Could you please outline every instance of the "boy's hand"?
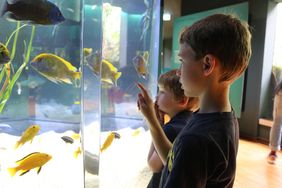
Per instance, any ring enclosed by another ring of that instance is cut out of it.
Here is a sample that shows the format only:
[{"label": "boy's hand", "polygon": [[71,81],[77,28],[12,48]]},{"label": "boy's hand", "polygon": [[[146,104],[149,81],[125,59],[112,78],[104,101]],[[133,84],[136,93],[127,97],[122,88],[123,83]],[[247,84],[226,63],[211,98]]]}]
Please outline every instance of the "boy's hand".
[{"label": "boy's hand", "polygon": [[155,112],[158,120],[161,126],[162,125],[163,127],[164,123],[164,117],[165,113],[159,109],[157,102],[157,99],[154,104]]},{"label": "boy's hand", "polygon": [[156,116],[155,107],[154,103],[149,95],[147,90],[146,89],[142,84],[138,83],[137,85],[138,87],[141,91],[142,92],[138,94],[138,97],[137,102],[138,108],[142,113],[147,120],[149,121],[153,119],[153,118],[157,118]]}]

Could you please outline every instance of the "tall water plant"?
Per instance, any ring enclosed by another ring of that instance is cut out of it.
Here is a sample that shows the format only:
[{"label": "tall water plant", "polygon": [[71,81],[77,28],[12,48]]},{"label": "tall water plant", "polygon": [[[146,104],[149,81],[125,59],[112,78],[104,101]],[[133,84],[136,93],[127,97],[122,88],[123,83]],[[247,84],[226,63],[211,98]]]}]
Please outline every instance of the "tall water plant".
[{"label": "tall water plant", "polygon": [[35,32],[35,26],[32,26],[31,36],[29,41],[28,48],[25,52],[24,60],[22,64],[18,69],[16,73],[14,74],[12,78],[10,78],[11,70],[11,63],[13,60],[15,55],[17,43],[18,38],[19,30],[25,26],[27,25],[24,25],[20,26],[20,22],[18,22],[16,30],[11,34],[6,43],[7,47],[9,43],[14,34],[15,35],[13,43],[11,57],[11,61],[7,64],[5,65],[0,74],[0,83],[4,77],[4,76],[6,72],[6,77],[5,81],[2,86],[2,88],[0,92],[0,113],[2,112],[6,104],[9,99],[14,85],[20,76],[23,70],[27,65],[29,61],[32,47],[33,40]]}]

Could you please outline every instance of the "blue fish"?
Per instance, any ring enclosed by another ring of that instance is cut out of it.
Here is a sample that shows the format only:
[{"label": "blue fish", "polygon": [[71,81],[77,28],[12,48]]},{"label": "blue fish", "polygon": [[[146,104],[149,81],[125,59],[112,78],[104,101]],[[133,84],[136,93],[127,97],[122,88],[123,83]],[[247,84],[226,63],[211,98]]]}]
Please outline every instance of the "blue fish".
[{"label": "blue fish", "polygon": [[46,0],[3,0],[3,2],[0,8],[0,16],[5,16],[8,20],[19,21],[25,21],[31,24],[50,25],[58,24],[59,23],[64,21],[65,19],[62,14],[58,7],[54,4]]}]

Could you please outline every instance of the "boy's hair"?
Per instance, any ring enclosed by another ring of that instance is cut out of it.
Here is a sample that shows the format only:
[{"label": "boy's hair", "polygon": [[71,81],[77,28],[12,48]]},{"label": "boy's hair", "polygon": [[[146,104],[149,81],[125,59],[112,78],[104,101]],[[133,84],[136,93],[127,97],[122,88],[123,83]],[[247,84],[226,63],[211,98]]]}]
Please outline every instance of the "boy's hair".
[{"label": "boy's hair", "polygon": [[[177,74],[178,69],[174,69],[160,75],[157,83],[166,89],[172,92],[173,95],[175,100],[178,101],[182,100],[185,96],[184,91],[181,86],[182,86],[179,80],[180,79],[178,75]],[[197,109],[198,107],[198,98],[196,97],[189,97],[189,101],[187,107],[187,109],[191,110],[192,109]]]},{"label": "boy's hair", "polygon": [[196,59],[199,59],[203,57],[208,54],[214,55],[220,62],[222,69],[222,73],[220,81],[228,81],[233,80],[239,76],[247,68],[248,64],[251,54],[251,36],[248,25],[247,23],[241,21],[233,16],[229,15],[219,14],[214,14],[203,19],[195,23],[191,26],[184,29],[180,35],[179,40],[180,44],[187,44],[193,49],[196,54]]}]

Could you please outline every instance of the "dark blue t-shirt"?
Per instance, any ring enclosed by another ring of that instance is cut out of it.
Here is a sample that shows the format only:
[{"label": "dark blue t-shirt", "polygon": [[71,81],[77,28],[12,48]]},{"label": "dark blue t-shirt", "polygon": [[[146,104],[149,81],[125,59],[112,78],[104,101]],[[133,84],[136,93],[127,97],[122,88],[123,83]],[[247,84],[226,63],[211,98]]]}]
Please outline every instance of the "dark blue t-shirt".
[{"label": "dark blue t-shirt", "polygon": [[[165,134],[170,141],[171,142],[173,142],[179,133],[185,126],[192,115],[192,112],[190,111],[185,110],[181,112],[180,112],[173,117],[170,121],[163,126],[163,131],[164,129]],[[162,172],[158,172],[160,173],[153,173],[153,175],[147,187],[148,188],[158,188],[159,186],[161,176]]]},{"label": "dark blue t-shirt", "polygon": [[172,150],[169,153],[167,163],[163,170],[160,186],[160,188],[201,188],[205,187],[210,188],[231,188],[233,185],[235,177],[236,165],[236,158],[238,147],[239,134],[238,131],[238,122],[233,112],[224,112],[222,113],[208,113],[204,114],[198,113],[193,115],[187,125],[183,129],[174,142]]}]

